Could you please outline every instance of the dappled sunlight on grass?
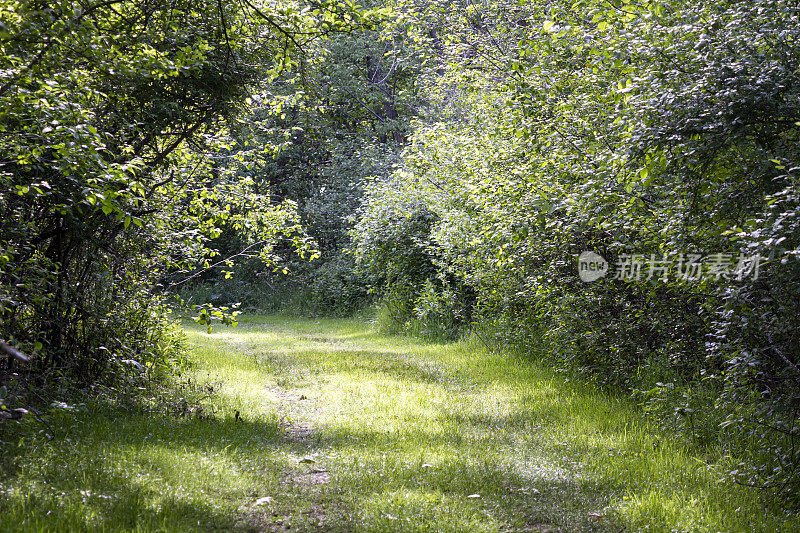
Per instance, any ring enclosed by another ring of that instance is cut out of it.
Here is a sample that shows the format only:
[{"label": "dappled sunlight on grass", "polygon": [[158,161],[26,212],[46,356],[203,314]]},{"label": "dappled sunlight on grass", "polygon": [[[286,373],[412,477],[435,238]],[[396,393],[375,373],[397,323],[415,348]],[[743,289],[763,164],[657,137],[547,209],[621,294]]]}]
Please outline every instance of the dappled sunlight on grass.
[{"label": "dappled sunlight on grass", "polygon": [[632,531],[797,531],[798,519],[770,514],[752,490],[719,483],[719,458],[710,450],[697,457],[648,427],[629,402],[565,380],[527,360],[506,354],[487,354],[472,343],[429,344],[407,337],[381,337],[357,321],[243,317],[239,329],[217,329],[212,335],[186,323],[193,361],[180,378],[214,387],[212,419],[123,412],[119,406],[97,406],[58,421],[58,439],[37,438],[18,446],[12,468],[0,478],[0,510],[16,527],[2,529],[32,531],[62,529],[221,530],[374,531]]},{"label": "dappled sunlight on grass", "polygon": [[[563,527],[569,529],[610,530],[622,526],[642,528],[642,517],[654,506],[640,495],[661,487],[666,502],[691,502],[678,529],[714,530],[720,526],[719,513],[735,511],[731,498],[757,513],[757,497],[739,487],[720,487],[714,466],[690,457],[675,444],[651,431],[626,400],[603,395],[587,386],[564,381],[527,360],[501,354],[489,355],[472,343],[430,344],[406,337],[385,337],[358,329],[359,325],[343,321],[293,321],[291,325],[266,318],[260,330],[254,318],[240,335],[219,336],[232,346],[245,347],[275,384],[310,399],[312,406],[302,416],[319,430],[313,446],[334,476],[326,491],[360,495],[355,528],[401,527],[403,517],[388,518],[406,490],[425,495],[426,505],[444,509],[443,503],[431,503],[429,489],[469,506],[493,509],[479,523],[455,529]],[[739,512],[740,518],[724,522],[729,530],[750,530],[759,516]],[[436,512],[417,509],[416,516],[430,516],[430,523],[439,524]],[[365,502],[383,502],[378,512]],[[662,519],[654,513],[652,527]]]},{"label": "dappled sunlight on grass", "polygon": [[454,497],[440,491],[397,490],[374,493],[361,502],[363,513],[357,525],[366,531],[496,531],[500,526],[490,513],[484,511],[480,504]]},{"label": "dappled sunlight on grass", "polygon": [[268,453],[280,431],[276,423],[247,423],[227,418],[215,420],[177,419],[170,417],[136,414],[95,406],[92,411],[79,413],[75,418],[49,428],[67,435],[57,440],[31,438],[23,444],[12,471],[3,476],[0,487],[11,487],[0,500],[3,531],[56,531],[87,528],[189,531],[205,531],[212,527],[232,526],[239,500],[268,486],[277,483],[278,475],[286,466]]}]

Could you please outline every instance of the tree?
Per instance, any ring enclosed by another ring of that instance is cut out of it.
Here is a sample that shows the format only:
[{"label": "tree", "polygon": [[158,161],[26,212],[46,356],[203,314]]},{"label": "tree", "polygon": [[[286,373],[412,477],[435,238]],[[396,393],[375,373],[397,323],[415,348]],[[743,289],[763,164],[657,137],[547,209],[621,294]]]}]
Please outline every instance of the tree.
[{"label": "tree", "polygon": [[327,3],[302,11],[295,5],[236,3],[147,0],[134,2],[68,2],[4,1],[0,15],[0,41],[2,48],[0,83],[0,177],[2,181],[0,241],[0,322],[3,337],[29,353],[38,352],[37,366],[74,374],[89,384],[118,358],[158,359],[166,322],[158,283],[176,283],[176,271],[191,273],[215,254],[206,246],[223,220],[245,233],[246,244],[268,258],[279,234],[285,235],[301,251],[307,244],[298,230],[291,204],[273,204],[266,194],[256,194],[250,182],[231,180],[229,170],[243,162],[230,158],[230,123],[240,112],[254,82],[293,68],[302,68],[302,47],[324,33],[361,23],[353,4]]},{"label": "tree", "polygon": [[[416,76],[418,65],[402,35],[392,32],[391,26],[377,25],[364,31],[331,35],[307,46],[305,68],[264,81],[252,100],[252,107],[233,133],[240,148],[246,141],[259,149],[244,156],[249,165],[241,174],[252,180],[258,189],[272,191],[274,197],[296,202],[301,224],[314,240],[321,254],[319,262],[287,261],[282,266],[290,272],[290,277],[255,271],[254,264],[242,265],[248,274],[249,283],[225,282],[220,287],[218,273],[209,273],[208,278],[187,289],[186,293],[200,294],[211,284],[215,284],[214,294],[219,301],[245,300],[251,306],[268,307],[283,294],[292,293],[292,302],[278,301],[277,305],[295,305],[310,313],[348,313],[363,305],[367,299],[368,279],[355,271],[346,250],[349,245],[349,232],[363,197],[363,190],[371,180],[384,179],[397,159],[419,102]],[[231,233],[225,232],[217,240],[220,247],[232,251],[240,248],[240,241]],[[267,295],[251,287],[265,278],[278,296]]]}]

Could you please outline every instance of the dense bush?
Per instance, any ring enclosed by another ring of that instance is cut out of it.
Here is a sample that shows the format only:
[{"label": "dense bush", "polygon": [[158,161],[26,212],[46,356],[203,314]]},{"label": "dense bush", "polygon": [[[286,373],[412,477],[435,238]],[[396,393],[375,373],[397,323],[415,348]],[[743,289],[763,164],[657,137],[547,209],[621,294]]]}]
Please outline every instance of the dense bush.
[{"label": "dense bush", "polygon": [[[470,288],[495,343],[512,343],[566,370],[633,393],[660,424],[698,445],[715,445],[743,461],[730,475],[735,481],[770,488],[791,499],[798,494],[800,383],[797,318],[800,314],[798,191],[800,114],[798,88],[798,9],[788,2],[643,3],[590,1],[543,6],[496,3],[484,11],[468,5],[446,24],[435,10],[420,8],[420,18],[442,38],[421,44],[441,59],[428,120],[417,128],[399,170],[381,193],[373,193],[355,232],[361,259],[380,277],[405,280],[402,292],[390,283],[386,301],[398,320],[407,320],[431,280],[451,275]],[[626,253],[670,261],[670,270],[628,279],[612,279]],[[578,278],[577,257],[591,250],[610,260],[611,275],[588,284]],[[693,253],[704,259],[696,279],[682,278]],[[714,269],[713,258],[728,260],[724,276]],[[760,256],[758,276],[751,258]],[[424,212],[426,224],[412,223]]]},{"label": "dense bush", "polygon": [[41,376],[56,376],[81,386],[92,382],[119,358],[146,362],[169,353],[153,345],[169,328],[160,294],[195,278],[218,258],[209,240],[219,236],[222,223],[237,233],[245,249],[271,263],[279,246],[310,252],[311,244],[297,227],[296,211],[292,203],[277,201],[242,171],[251,165],[255,150],[235,148],[236,121],[255,85],[298,66],[300,32],[306,40],[359,23],[358,14],[345,5],[320,6],[316,11],[301,13],[295,6],[261,10],[246,4],[147,0],[142,1],[49,3],[7,0],[0,10],[0,240],[0,337],[33,356],[32,368]]}]

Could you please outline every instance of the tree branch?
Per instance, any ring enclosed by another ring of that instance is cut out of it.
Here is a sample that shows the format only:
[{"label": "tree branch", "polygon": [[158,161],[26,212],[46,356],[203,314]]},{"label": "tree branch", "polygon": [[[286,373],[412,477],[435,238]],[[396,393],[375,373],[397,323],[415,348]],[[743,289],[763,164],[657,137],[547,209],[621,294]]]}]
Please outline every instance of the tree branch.
[{"label": "tree branch", "polygon": [[6,356],[14,358],[22,362],[28,363],[30,360],[27,356],[9,344],[3,341],[0,341],[0,353]]}]

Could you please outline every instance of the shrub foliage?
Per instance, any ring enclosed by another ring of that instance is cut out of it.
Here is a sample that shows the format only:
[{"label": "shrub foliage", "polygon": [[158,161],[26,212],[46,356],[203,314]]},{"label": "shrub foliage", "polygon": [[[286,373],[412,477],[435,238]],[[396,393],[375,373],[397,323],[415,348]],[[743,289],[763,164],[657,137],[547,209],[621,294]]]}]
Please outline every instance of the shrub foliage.
[{"label": "shrub foliage", "polygon": [[[637,395],[657,422],[699,445],[719,444],[739,461],[730,469],[733,481],[771,488],[792,499],[798,492],[800,381],[797,318],[800,314],[798,192],[800,114],[796,58],[800,56],[797,6],[783,1],[679,2],[612,2],[495,3],[482,9],[464,2],[455,15],[443,15],[434,3],[409,7],[420,28],[419,46],[431,56],[431,111],[417,129],[392,181],[372,187],[355,235],[360,261],[390,284],[386,301],[403,321],[431,297],[433,280],[452,277],[474,293],[473,305],[496,343],[510,343],[607,386],[620,387]],[[578,279],[577,258],[587,250],[609,259],[610,274],[589,284]],[[633,253],[641,256],[642,275],[613,276]],[[669,261],[669,270],[646,271],[650,260]],[[692,262],[700,264],[697,276],[681,276]]]}]

